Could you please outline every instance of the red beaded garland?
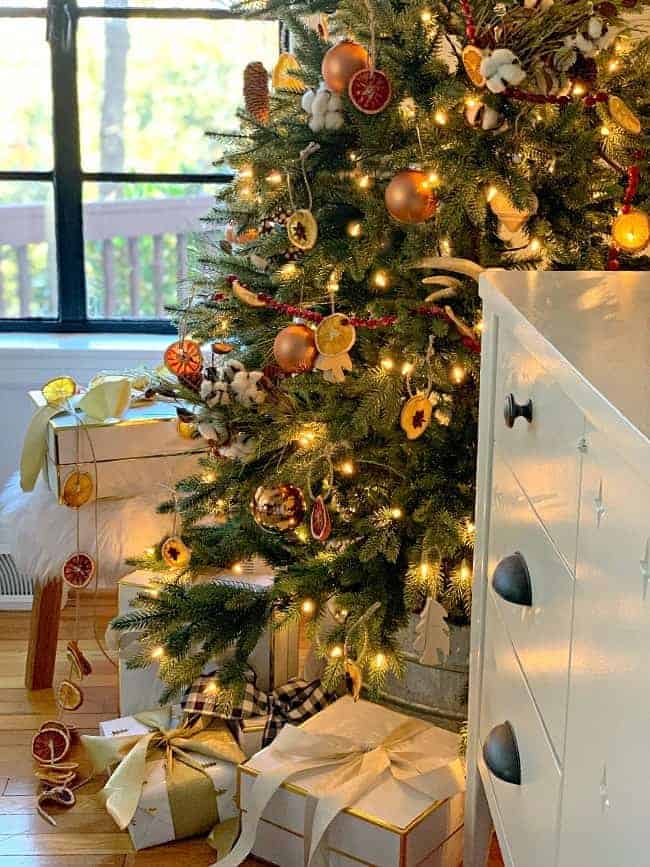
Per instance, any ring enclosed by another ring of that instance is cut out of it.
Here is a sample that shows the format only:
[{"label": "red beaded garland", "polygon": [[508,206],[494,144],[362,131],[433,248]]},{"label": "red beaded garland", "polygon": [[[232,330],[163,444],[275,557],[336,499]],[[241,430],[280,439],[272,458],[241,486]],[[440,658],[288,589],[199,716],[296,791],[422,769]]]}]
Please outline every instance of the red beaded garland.
[{"label": "red beaded garland", "polygon": [[[632,209],[632,202],[638,191],[640,180],[640,169],[638,165],[632,165],[627,170],[627,184],[624,193],[621,209],[621,213],[626,214],[630,213]],[[608,259],[606,269],[612,271],[620,270],[620,262],[618,258],[619,252],[617,244],[611,243],[608,253]],[[634,153],[636,158],[644,158],[646,152],[638,151]]]}]

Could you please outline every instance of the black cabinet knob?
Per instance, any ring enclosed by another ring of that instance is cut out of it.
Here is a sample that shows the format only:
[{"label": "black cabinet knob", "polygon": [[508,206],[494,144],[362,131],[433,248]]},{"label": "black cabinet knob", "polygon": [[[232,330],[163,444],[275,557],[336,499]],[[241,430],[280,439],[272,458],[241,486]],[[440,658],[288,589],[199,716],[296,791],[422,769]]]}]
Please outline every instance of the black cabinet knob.
[{"label": "black cabinet knob", "polygon": [[483,757],[488,768],[493,775],[505,782],[515,785],[521,785],[521,767],[519,751],[514,731],[512,725],[507,721],[494,727],[487,737],[483,746]]},{"label": "black cabinet knob", "polygon": [[517,605],[530,607],[533,603],[532,584],[529,571],[523,555],[518,551],[504,558],[497,564],[492,577],[492,585],[495,592],[506,601]]},{"label": "black cabinet knob", "polygon": [[504,419],[507,427],[512,428],[517,418],[522,417],[529,423],[533,421],[533,405],[531,399],[525,404],[518,404],[513,394],[509,393],[505,398],[504,409]]}]

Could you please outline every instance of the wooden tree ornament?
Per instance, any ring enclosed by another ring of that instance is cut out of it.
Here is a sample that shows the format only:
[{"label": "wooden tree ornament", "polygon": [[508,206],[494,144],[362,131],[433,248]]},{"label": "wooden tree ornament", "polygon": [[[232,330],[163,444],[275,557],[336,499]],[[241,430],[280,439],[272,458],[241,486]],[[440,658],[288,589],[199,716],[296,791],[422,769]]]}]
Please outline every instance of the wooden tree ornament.
[{"label": "wooden tree ornament", "polygon": [[50,688],[52,686],[55,666],[61,607],[63,582],[61,577],[57,576],[35,581],[30,627],[29,643],[26,660],[25,677],[25,685],[27,689],[33,690]]}]

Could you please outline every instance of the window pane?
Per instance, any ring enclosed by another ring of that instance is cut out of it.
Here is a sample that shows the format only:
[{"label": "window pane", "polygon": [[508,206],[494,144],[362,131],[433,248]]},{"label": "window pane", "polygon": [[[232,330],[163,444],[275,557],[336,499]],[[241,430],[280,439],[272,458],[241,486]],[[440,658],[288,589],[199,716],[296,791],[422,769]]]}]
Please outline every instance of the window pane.
[{"label": "window pane", "polygon": [[147,172],[210,172],[217,153],[215,143],[204,134],[206,130],[237,129],[236,109],[243,103],[242,80],[244,67],[250,60],[260,60],[270,69],[278,54],[278,25],[274,22],[192,19],[173,20],[155,19],[102,19],[82,18],[79,23],[79,84],[83,166],[86,171]]},{"label": "window pane", "polygon": [[45,317],[57,317],[56,273],[51,183],[25,182],[0,182],[0,317],[8,318]]},{"label": "window pane", "polygon": [[9,19],[0,17],[0,93],[2,97],[2,134],[0,138],[0,170],[50,170],[52,166],[52,115],[49,48],[45,38],[45,19]]},{"label": "window pane", "polygon": [[124,184],[84,184],[84,222],[88,315],[92,318],[165,318],[164,305],[175,302],[187,288],[195,264],[200,241],[221,236],[220,231],[201,223],[201,219],[209,214],[214,202],[214,187],[197,184],[132,183]]},{"label": "window pane", "polygon": [[227,9],[236,4],[239,0],[78,0],[78,7],[101,7],[110,9],[123,8],[154,8],[207,9]]}]

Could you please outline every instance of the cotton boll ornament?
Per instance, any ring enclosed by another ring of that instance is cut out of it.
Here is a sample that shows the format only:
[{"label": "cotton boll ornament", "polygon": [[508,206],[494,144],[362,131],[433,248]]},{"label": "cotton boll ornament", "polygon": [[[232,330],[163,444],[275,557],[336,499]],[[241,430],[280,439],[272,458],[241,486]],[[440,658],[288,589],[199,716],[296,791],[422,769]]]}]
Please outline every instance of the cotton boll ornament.
[{"label": "cotton boll ornament", "polygon": [[314,133],[326,130],[334,131],[342,128],[344,124],[343,103],[341,97],[329,90],[322,82],[317,91],[309,90],[303,95],[301,102],[302,108],[309,115],[308,125]]},{"label": "cotton boll ornament", "polygon": [[226,444],[229,436],[228,431],[226,426],[213,421],[201,421],[198,425],[198,431],[201,437],[212,445],[219,447]]},{"label": "cotton boll ornament", "polygon": [[593,58],[602,50],[608,48],[612,43],[616,37],[616,31],[612,28],[601,18],[597,16],[592,16],[587,23],[586,27],[577,31],[573,39],[573,43],[580,53],[588,58]]},{"label": "cotton boll ornament", "polygon": [[219,455],[224,458],[232,460],[238,460],[244,463],[248,463],[255,457],[257,446],[255,439],[249,435],[241,432],[233,437],[229,442],[219,448]]},{"label": "cotton boll ornament", "polygon": [[245,407],[250,407],[264,403],[268,394],[267,387],[268,382],[262,371],[255,371],[249,372],[244,370],[237,373],[234,377],[230,387],[233,394],[239,403]]},{"label": "cotton boll ornament", "polygon": [[527,74],[523,69],[517,56],[508,49],[502,48],[493,51],[484,57],[480,66],[480,73],[485,78],[487,88],[494,93],[502,93],[510,86],[517,86],[525,80]]},{"label": "cotton boll ornament", "polygon": [[226,405],[230,404],[230,392],[229,383],[221,381],[220,372],[216,367],[210,367],[205,370],[200,389],[200,396],[209,408],[213,408],[217,406]]},{"label": "cotton boll ornament", "polygon": [[524,0],[524,8],[531,10],[538,10],[545,11],[550,8],[554,5],[554,0]]},{"label": "cotton boll ornament", "polygon": [[498,133],[505,131],[508,125],[504,118],[500,113],[490,106],[478,101],[474,101],[467,104],[464,111],[464,116],[467,123],[470,127]]}]

